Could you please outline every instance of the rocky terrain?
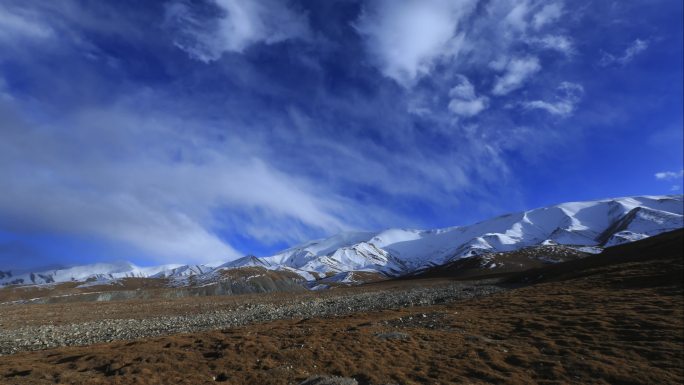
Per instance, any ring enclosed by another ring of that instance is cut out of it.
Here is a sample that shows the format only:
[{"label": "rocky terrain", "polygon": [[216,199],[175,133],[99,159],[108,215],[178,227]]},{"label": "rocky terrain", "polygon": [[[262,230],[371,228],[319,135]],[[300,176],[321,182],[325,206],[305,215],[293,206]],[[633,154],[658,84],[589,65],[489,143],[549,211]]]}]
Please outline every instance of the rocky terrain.
[{"label": "rocky terrain", "polygon": [[[252,301],[203,312],[174,315],[151,316],[142,312],[135,318],[105,319],[55,325],[49,320],[45,320],[47,324],[21,327],[10,327],[11,317],[22,312],[10,312],[20,305],[8,305],[0,308],[6,314],[3,321],[8,325],[0,330],[0,354],[9,354],[27,350],[36,350],[61,346],[82,345],[172,334],[232,327],[281,319],[322,317],[360,312],[444,303],[492,294],[504,289],[487,282],[451,282],[430,286],[360,292],[339,291],[335,294],[324,297],[310,295],[295,297],[289,300],[271,301],[267,298],[252,298]],[[42,310],[39,306],[23,306],[34,313]],[[132,305],[122,301],[118,306],[125,308]],[[62,310],[79,312],[78,308],[62,308]],[[22,323],[13,321],[14,326]]]},{"label": "rocky terrain", "polygon": [[[606,253],[511,275],[507,279],[512,284],[525,286],[460,300],[423,306],[408,306],[421,304],[423,289],[453,297],[458,291],[441,280],[416,279],[393,283],[382,290],[398,292],[381,295],[370,291],[389,283],[315,293],[327,308],[336,308],[337,315],[319,313],[291,314],[280,319],[212,330],[12,354],[0,358],[0,382],[11,384],[214,384],[343,384],[347,385],[420,384],[679,384],[684,383],[684,233],[680,231],[612,249]],[[38,317],[41,324],[57,317],[66,304],[17,306],[13,308],[35,308],[53,311],[52,318]],[[361,304],[368,303],[362,288],[384,304],[366,309]],[[323,309],[314,301],[302,306],[304,295],[288,310],[312,308]],[[275,295],[269,301],[283,305],[294,298]],[[85,305],[107,309],[124,302]],[[353,295],[344,300],[331,297],[345,290]],[[385,300],[395,301],[391,309],[384,307]],[[190,304],[181,299],[177,311]],[[416,285],[409,290],[397,290],[406,285]],[[180,311],[187,315],[196,307]],[[163,309],[151,307],[153,314]],[[237,297],[224,297],[237,302]]]}]

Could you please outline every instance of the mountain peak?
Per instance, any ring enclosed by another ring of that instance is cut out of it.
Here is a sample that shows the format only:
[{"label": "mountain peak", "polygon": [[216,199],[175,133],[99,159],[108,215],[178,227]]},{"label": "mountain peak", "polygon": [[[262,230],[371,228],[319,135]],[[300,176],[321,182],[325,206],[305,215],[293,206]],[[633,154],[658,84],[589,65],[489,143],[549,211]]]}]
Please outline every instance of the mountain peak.
[{"label": "mountain peak", "polygon": [[242,267],[256,267],[294,272],[309,280],[349,271],[362,271],[393,275],[399,275],[471,256],[514,251],[529,247],[548,245],[559,245],[578,248],[601,248],[641,239],[683,227],[684,201],[682,195],[641,196],[566,203],[503,215],[470,225],[429,230],[397,228],[374,232],[346,231],[324,239],[314,240],[292,247],[270,256],[258,257],[251,255],[222,264],[215,269],[206,265],[168,265],[144,268],[138,267],[128,262],[102,263],[14,275],[11,271],[0,271],[0,284],[42,284],[94,278],[101,279],[115,279],[131,277],[150,277],[167,278],[209,274],[216,270],[232,269]]}]

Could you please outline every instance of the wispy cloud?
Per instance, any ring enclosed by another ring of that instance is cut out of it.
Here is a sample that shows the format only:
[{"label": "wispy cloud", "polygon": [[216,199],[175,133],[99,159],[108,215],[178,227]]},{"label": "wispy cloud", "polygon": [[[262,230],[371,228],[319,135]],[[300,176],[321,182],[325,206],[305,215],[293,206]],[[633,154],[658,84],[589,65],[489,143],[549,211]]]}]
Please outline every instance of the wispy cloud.
[{"label": "wispy cloud", "polygon": [[550,2],[542,7],[533,17],[532,24],[535,29],[540,29],[547,25],[557,21],[564,13],[563,4],[560,2]]},{"label": "wispy cloud", "polygon": [[536,45],[544,49],[557,51],[567,56],[571,56],[575,53],[575,49],[573,41],[569,37],[562,35],[546,35],[540,38],[533,38],[528,41],[532,44]]},{"label": "wispy cloud", "polygon": [[[253,145],[234,140],[222,145],[212,143],[188,122],[150,113],[142,114],[130,105],[148,103],[149,99],[132,98],[131,104],[110,108],[83,111],[65,121],[69,131],[58,127],[30,124],[7,108],[0,109],[3,126],[3,140],[0,144],[0,175],[13,181],[0,198],[1,223],[5,229],[21,228],[69,234],[81,234],[129,244],[151,255],[173,260],[212,261],[237,257],[243,255],[217,234],[231,223],[217,223],[214,212],[223,210],[248,213],[243,221],[230,228],[230,232],[258,229],[260,239],[269,240],[268,228],[296,240],[298,232],[333,232],[345,229],[350,221],[344,211],[354,206],[334,194],[324,193],[307,182],[279,172],[256,155],[249,155]],[[79,143],[88,143],[87,148],[80,147]]]},{"label": "wispy cloud", "polygon": [[206,62],[218,60],[224,52],[242,52],[250,46],[259,43],[272,44],[292,39],[305,38],[310,34],[307,15],[290,7],[285,2],[274,0],[246,1],[236,0],[212,0],[207,4],[175,0],[167,5],[166,14],[168,25],[175,36],[175,44],[194,58]]},{"label": "wispy cloud", "polygon": [[468,79],[468,78],[462,75],[456,76],[457,82],[451,89],[449,93],[451,100],[449,103],[449,109],[456,115],[464,117],[472,117],[478,114],[487,108],[489,100],[487,97],[477,95],[473,86]]},{"label": "wispy cloud", "polygon": [[443,0],[409,1],[399,3],[383,0],[374,0],[365,5],[361,15],[354,25],[363,39],[372,63],[386,76],[406,87],[412,86],[420,79],[431,74],[438,64],[446,64],[455,68],[476,64],[482,66],[493,61],[503,61],[511,66],[495,88],[494,94],[501,95],[508,93],[523,83],[525,78],[541,69],[539,60],[531,54],[521,57],[515,53],[517,44],[529,44],[540,49],[559,51],[569,56],[575,52],[572,40],[565,35],[548,33],[551,26],[558,21],[563,13],[563,3],[559,1],[552,2],[496,0],[483,5],[473,1],[456,2]]},{"label": "wispy cloud", "polygon": [[672,192],[676,192],[682,190],[682,185],[684,181],[684,169],[678,171],[664,171],[658,172],[654,174],[655,177],[658,181],[674,183],[676,184],[671,185],[670,190]]},{"label": "wispy cloud", "polygon": [[684,178],[684,170],[679,170],[681,171],[664,171],[655,173],[654,175],[656,179],[661,180],[667,181],[670,180],[676,180]]},{"label": "wispy cloud", "polygon": [[503,67],[504,73],[496,79],[492,92],[495,95],[505,95],[519,88],[530,78],[539,71],[541,70],[541,65],[537,57],[531,56],[530,57],[516,58],[509,60]]},{"label": "wispy cloud", "polygon": [[[85,2],[74,0],[31,2],[12,0],[0,4],[0,52],[0,97],[0,179],[7,181],[0,196],[0,232],[21,237],[39,233],[75,236],[123,246],[160,261],[201,261],[228,259],[251,251],[254,244],[276,247],[323,236],[345,229],[373,229],[391,226],[432,227],[462,223],[514,207],[525,198],[520,183],[534,177],[550,157],[575,156],[586,126],[563,120],[598,100],[602,83],[576,63],[589,52],[596,52],[603,41],[587,41],[581,14],[560,1],[526,0],[453,1],[441,0],[311,2],[264,0],[173,0],[165,2]],[[619,55],[626,62],[644,50],[639,44]],[[585,96],[581,84],[593,84]],[[614,53],[625,49],[607,46]],[[681,134],[679,123],[672,132]]]},{"label": "wispy cloud", "polygon": [[9,3],[5,5],[0,5],[0,40],[11,41],[15,42],[19,39],[27,38],[30,39],[46,39],[54,36],[54,31],[48,24],[44,23],[42,19],[28,8],[18,7],[11,7]]},{"label": "wispy cloud", "polygon": [[579,84],[568,82],[562,82],[558,88],[555,100],[551,101],[538,100],[523,102],[521,103],[524,108],[529,109],[541,109],[553,115],[564,117],[570,116],[574,111],[578,102],[580,101],[584,93],[584,88]]},{"label": "wispy cloud", "polygon": [[[245,253],[229,239],[236,234],[266,242],[296,242],[346,229],[421,224],[421,218],[410,215],[413,203],[431,210],[455,207],[463,196],[488,194],[489,185],[507,180],[510,171],[505,161],[506,152],[521,150],[526,140],[496,142],[497,132],[512,129],[506,125],[480,125],[473,119],[485,114],[491,102],[486,93],[498,73],[508,77],[508,88],[520,87],[528,75],[516,73],[514,46],[525,41],[513,25],[507,25],[506,43],[479,50],[473,49],[500,32],[500,21],[511,13],[516,4],[497,0],[490,11],[476,15],[476,2],[410,1],[399,6],[386,0],[367,3],[352,25],[369,57],[386,79],[368,75],[361,87],[328,88],[315,79],[331,77],[314,58],[308,58],[305,75],[290,85],[249,61],[246,55],[222,55],[243,52],[253,46],[307,38],[312,34],[307,14],[289,3],[270,1],[213,0],[201,2],[171,1],[158,17],[158,25],[146,20],[143,25],[122,17],[120,26],[103,16],[122,12],[116,5],[83,7],[67,0],[54,8],[28,8],[25,19],[52,28],[49,15],[60,14],[60,31],[70,39],[47,50],[56,57],[40,61],[18,47],[16,59],[35,78],[34,97],[4,99],[0,109],[3,135],[0,151],[0,177],[14,182],[0,198],[0,226],[4,231],[66,233],[123,243],[163,261],[228,259]],[[417,126],[404,95],[397,93],[393,81],[427,97],[431,113],[418,117],[431,123],[429,136]],[[135,44],[150,55],[123,61],[102,47],[86,31]],[[177,75],[190,70],[177,84],[202,84],[189,91],[177,85],[135,84],[139,78]],[[174,43],[173,55],[189,55],[202,62],[219,61],[215,66],[174,67],[177,57],[162,60]],[[487,68],[487,76],[454,75],[457,67]],[[486,67],[492,56],[514,57],[499,71]],[[354,57],[344,65],[357,66],[344,76],[368,70],[363,57]],[[57,59],[64,62],[59,79],[41,64]],[[519,19],[528,24],[540,5],[532,2]],[[520,129],[517,138],[545,138],[540,134]],[[148,34],[161,26],[169,34],[162,39]],[[139,71],[159,62],[170,64],[144,74]],[[102,66],[98,57],[109,57],[115,65]],[[466,126],[452,122],[454,117],[473,122]],[[287,65],[301,71],[295,59]],[[7,87],[2,92],[11,96],[13,90]]]},{"label": "wispy cloud", "polygon": [[630,45],[622,54],[616,55],[603,51],[601,58],[598,64],[603,67],[607,67],[613,65],[618,65],[623,66],[631,62],[635,57],[643,52],[648,48],[649,44],[648,40],[636,39]]}]

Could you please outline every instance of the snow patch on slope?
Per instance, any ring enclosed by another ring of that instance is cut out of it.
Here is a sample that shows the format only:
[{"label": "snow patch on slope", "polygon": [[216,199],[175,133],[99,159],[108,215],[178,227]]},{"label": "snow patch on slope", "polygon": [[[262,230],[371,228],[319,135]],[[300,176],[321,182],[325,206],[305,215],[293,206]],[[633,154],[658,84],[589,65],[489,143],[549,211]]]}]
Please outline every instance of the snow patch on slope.
[{"label": "snow patch on slope", "polygon": [[214,279],[221,270],[243,267],[255,267],[292,272],[310,281],[350,271],[376,272],[387,275],[399,275],[466,257],[491,253],[514,251],[526,247],[544,245],[564,245],[596,253],[605,247],[633,241],[684,227],[684,205],[682,195],[632,197],[582,202],[572,202],[505,215],[471,225],[429,230],[407,229],[390,229],[377,232],[344,232],[329,238],[310,241],[266,257],[249,256],[215,267],[204,265],[168,265],[142,268],[126,262],[110,264],[96,264],[18,274],[0,270],[0,285],[15,284],[48,284],[60,282],[93,280],[102,281],[133,277],[169,278],[180,284],[195,276],[201,281]]},{"label": "snow patch on slope", "polygon": [[565,245],[598,252],[604,247],[635,240],[684,227],[682,219],[683,210],[682,196],[654,196],[621,198],[582,202],[572,202],[501,216],[471,225],[431,230],[403,229],[390,229],[375,233],[344,233],[327,239],[310,242],[258,260],[276,270],[286,266],[297,271],[306,271],[319,274],[335,274],[346,271],[365,270],[397,275],[462,258],[489,253],[514,251],[526,247],[542,245]]}]

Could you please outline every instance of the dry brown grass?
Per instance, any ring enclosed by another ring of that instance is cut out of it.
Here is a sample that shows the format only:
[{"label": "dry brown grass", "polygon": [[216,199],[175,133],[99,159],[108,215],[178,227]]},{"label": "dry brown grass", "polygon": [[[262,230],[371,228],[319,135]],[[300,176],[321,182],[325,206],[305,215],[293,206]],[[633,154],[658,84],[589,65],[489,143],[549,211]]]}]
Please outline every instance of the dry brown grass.
[{"label": "dry brown grass", "polygon": [[684,384],[684,299],[681,246],[674,253],[613,261],[608,264],[592,264],[582,273],[574,273],[570,279],[555,278],[550,281],[484,298],[439,306],[359,314],[343,317],[279,321],[225,330],[18,354],[0,358],[0,383],[17,384],[212,384],[217,376],[231,384],[296,384],[312,374],[330,374],[354,377],[362,384],[499,384]]}]

